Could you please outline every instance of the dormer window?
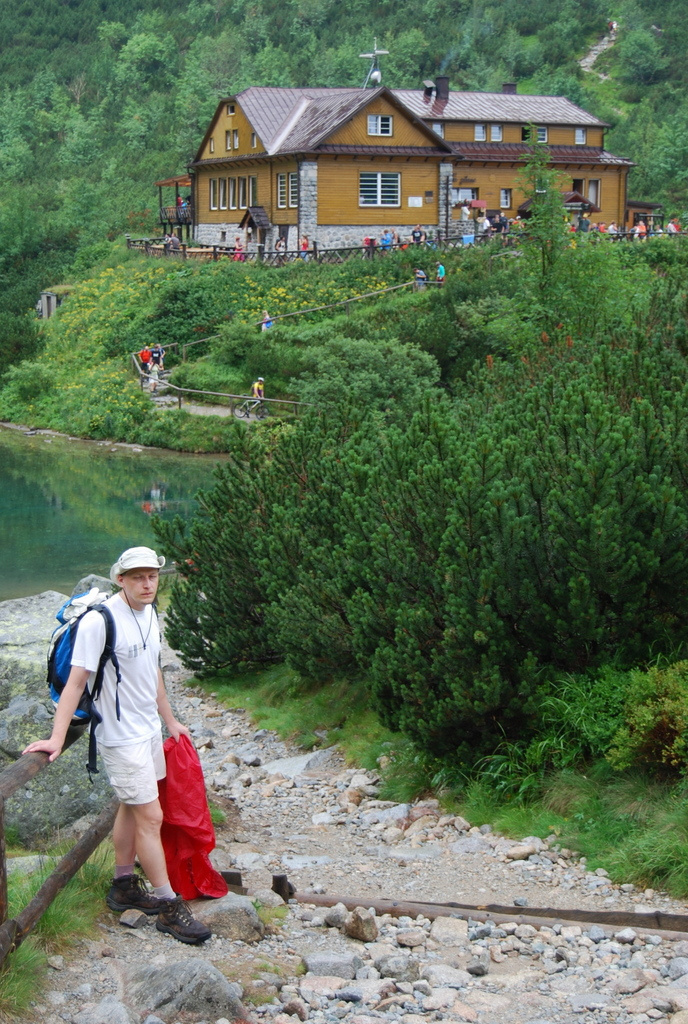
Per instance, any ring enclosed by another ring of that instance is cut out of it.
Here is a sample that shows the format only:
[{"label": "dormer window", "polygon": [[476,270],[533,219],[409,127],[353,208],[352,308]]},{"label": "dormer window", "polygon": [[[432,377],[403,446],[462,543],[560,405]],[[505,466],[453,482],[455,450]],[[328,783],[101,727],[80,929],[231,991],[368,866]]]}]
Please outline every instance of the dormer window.
[{"label": "dormer window", "polygon": [[441,122],[433,122],[432,125],[432,129],[439,137],[444,138],[444,124]]},{"label": "dormer window", "polygon": [[[547,143],[548,139],[548,131],[547,127],[536,127],[536,139],[538,143]],[[529,126],[524,126],[521,130],[521,137],[523,142],[531,142],[531,135]]]},{"label": "dormer window", "polygon": [[372,114],[368,116],[368,136],[392,136],[393,132],[393,119],[391,115]]},{"label": "dormer window", "polygon": [[485,124],[474,124],[474,141],[486,141],[487,137],[487,130]]},{"label": "dormer window", "polygon": [[587,141],[587,130],[584,128],[575,128],[575,145],[586,145]]}]

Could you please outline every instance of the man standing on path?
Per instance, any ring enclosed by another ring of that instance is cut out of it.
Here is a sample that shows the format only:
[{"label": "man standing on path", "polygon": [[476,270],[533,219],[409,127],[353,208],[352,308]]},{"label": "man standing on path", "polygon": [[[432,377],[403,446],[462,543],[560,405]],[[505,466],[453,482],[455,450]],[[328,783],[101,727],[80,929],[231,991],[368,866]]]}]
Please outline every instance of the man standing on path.
[{"label": "man standing on path", "polygon": [[[115,650],[121,677],[119,686],[113,661],[106,662],[101,693],[93,705],[103,718],[97,727],[98,749],[120,804],[112,833],[116,863],[114,880],[105,900],[113,911],[136,909],[148,915],[157,915],[156,928],[188,944],[198,944],[210,938],[212,932],[194,918],[185,902],[171,889],[160,834],[162,819],[157,782],[166,775],[160,720],[161,716],[171,736],[178,741],[181,735],[190,736],[189,730],[176,719],[169,703],[159,665],[160,637],[154,605],[163,558],[146,546],[127,549],[111,568],[110,578],[121,590],[105,603],[115,622]],[[87,683],[97,669],[105,642],[105,625],[101,614],[91,611],[82,616],[74,643],[70,674],[58,704],[51,737],[31,743],[23,753],[46,751],[53,762],[60,754],[68,727]],[[137,856],[154,890],[149,892],[140,876],[134,873]]]}]

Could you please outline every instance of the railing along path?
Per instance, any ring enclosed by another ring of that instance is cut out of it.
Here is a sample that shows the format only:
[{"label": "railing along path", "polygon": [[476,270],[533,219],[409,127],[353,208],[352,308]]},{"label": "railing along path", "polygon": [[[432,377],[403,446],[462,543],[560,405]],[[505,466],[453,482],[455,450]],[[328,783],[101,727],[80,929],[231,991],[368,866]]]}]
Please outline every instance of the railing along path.
[{"label": "railing along path", "polygon": [[[4,813],[5,802],[21,787],[50,765],[47,753],[33,753],[22,756],[0,774],[0,967],[8,954],[19,946],[34,928],[57,894],[73,877],[112,829],[117,811],[118,802],[115,798],[99,815],[93,824],[74,846],[61,860],[28,904],[17,913],[15,917],[9,919],[8,882]],[[83,726],[68,730],[63,750],[73,744],[84,732]]]}]

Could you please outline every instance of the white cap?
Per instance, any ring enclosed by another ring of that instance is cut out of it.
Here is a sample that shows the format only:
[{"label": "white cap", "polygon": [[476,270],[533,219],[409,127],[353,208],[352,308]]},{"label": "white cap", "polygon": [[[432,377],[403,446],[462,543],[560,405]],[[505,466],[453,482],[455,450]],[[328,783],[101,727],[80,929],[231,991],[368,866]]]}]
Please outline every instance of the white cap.
[{"label": "white cap", "polygon": [[158,556],[155,551],[148,547],[141,546],[127,549],[112,566],[110,572],[110,579],[113,583],[117,583],[117,577],[133,569],[140,568],[150,568],[161,569],[165,564],[165,556]]}]

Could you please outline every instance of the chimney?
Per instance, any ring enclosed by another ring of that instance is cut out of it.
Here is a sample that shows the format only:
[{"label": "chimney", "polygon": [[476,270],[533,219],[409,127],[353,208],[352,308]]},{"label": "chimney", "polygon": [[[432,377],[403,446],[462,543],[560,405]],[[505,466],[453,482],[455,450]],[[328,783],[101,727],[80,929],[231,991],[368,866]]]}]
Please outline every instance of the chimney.
[{"label": "chimney", "polygon": [[503,83],[502,90],[502,94],[508,94],[513,95],[517,94],[517,83]]},{"label": "chimney", "polygon": [[448,100],[449,96],[449,76],[437,76],[435,84],[436,96],[437,100]]},{"label": "chimney", "polygon": [[424,98],[429,100],[432,96],[435,86],[433,80],[423,80],[423,92]]}]

